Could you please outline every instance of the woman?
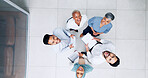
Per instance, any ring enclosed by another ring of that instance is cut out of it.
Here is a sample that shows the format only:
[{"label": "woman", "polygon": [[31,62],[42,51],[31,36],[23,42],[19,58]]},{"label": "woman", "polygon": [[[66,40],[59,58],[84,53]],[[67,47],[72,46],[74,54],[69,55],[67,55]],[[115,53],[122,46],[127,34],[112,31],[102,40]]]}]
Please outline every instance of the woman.
[{"label": "woman", "polygon": [[79,62],[74,64],[74,68],[73,66],[72,71],[76,72],[76,78],[84,78],[86,74],[87,73],[92,71],[93,69],[93,67],[87,64],[85,64],[85,60],[82,56],[84,55],[80,53],[79,54]]},{"label": "woman", "polygon": [[100,35],[101,34],[108,33],[112,27],[112,24],[110,23],[113,19],[114,20],[115,17],[114,16],[112,13],[109,12],[105,14],[105,17],[94,17],[90,19],[89,19],[88,23],[88,27],[82,31],[84,32],[80,35],[81,38],[84,34],[85,36],[88,32],[89,33],[93,36],[95,37]]}]

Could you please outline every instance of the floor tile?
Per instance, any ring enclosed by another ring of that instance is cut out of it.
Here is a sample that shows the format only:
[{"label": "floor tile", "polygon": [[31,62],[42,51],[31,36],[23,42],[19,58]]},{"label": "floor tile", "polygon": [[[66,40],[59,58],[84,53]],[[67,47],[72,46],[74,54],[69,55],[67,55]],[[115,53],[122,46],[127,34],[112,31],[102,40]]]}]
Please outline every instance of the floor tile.
[{"label": "floor tile", "polygon": [[146,21],[145,19],[146,23],[146,39],[148,39],[148,21],[147,23],[148,19],[148,11],[146,11]]},{"label": "floor tile", "polygon": [[145,12],[143,11],[118,11],[117,14],[117,20],[116,18],[117,22],[116,35],[117,40],[118,39],[145,39]]},{"label": "floor tile", "polygon": [[87,9],[116,9],[116,1],[118,0],[88,0],[87,5]]},{"label": "floor tile", "polygon": [[148,70],[146,70],[146,78],[148,77]]},{"label": "floor tile", "polygon": [[57,8],[57,0],[41,0],[43,1],[37,0],[30,0],[30,7],[35,8]]},{"label": "floor tile", "polygon": [[71,61],[67,58],[74,52],[74,49],[71,50],[69,50],[67,51],[62,53],[58,53],[57,56],[57,66],[64,66],[68,67],[72,65]]},{"label": "floor tile", "polygon": [[62,8],[75,9],[86,9],[86,0],[59,0],[58,3],[58,8]]},{"label": "floor tile", "polygon": [[117,0],[117,9],[126,9],[131,10],[129,9],[140,10],[145,10],[145,0],[123,0],[125,1],[121,0]]},{"label": "floor tile", "polygon": [[56,74],[56,68],[54,67],[29,67],[27,78],[55,78]]},{"label": "floor tile", "polygon": [[148,69],[148,40],[146,40],[146,69]]},{"label": "floor tile", "polygon": [[145,40],[116,40],[116,50],[118,57],[119,55],[120,60],[120,64],[119,68],[126,69],[145,69]]},{"label": "floor tile", "polygon": [[44,45],[42,41],[42,38],[40,37],[30,37],[30,43],[29,47],[30,45],[29,52],[29,57],[28,55],[29,59],[28,57],[29,61],[29,66],[56,66],[56,53],[53,49],[53,46],[48,45]]},{"label": "floor tile", "polygon": [[33,9],[31,10],[30,19],[30,36],[40,36],[40,37],[47,33],[52,33],[53,31],[57,26],[57,10],[55,9]]},{"label": "floor tile", "polygon": [[75,78],[76,74],[75,76],[76,73],[72,71],[71,72],[72,66],[71,68],[63,67],[57,67],[56,72],[56,78]]},{"label": "floor tile", "polygon": [[115,76],[117,76],[114,78],[146,78],[145,75],[145,70],[135,70],[121,69],[117,69],[116,72]]},{"label": "floor tile", "polygon": [[115,70],[113,69],[96,69],[94,68],[92,72],[88,73],[86,76],[86,78],[99,78],[97,77],[102,78],[115,78]]},{"label": "floor tile", "polygon": [[146,9],[148,12],[148,0],[146,0]]}]

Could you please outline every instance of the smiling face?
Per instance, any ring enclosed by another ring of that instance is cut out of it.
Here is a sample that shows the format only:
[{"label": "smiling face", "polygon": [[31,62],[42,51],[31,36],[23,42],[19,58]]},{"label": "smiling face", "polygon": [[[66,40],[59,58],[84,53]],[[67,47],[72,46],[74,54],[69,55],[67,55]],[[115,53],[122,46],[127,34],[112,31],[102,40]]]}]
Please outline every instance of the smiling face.
[{"label": "smiling face", "polygon": [[81,16],[80,12],[75,12],[74,14],[73,12],[73,16],[72,14],[74,21],[75,19],[75,23],[78,25],[80,25],[81,20],[82,16]]},{"label": "smiling face", "polygon": [[106,51],[102,53],[104,54],[103,55],[107,62],[113,64],[117,61],[116,55],[110,52]]},{"label": "smiling face", "polygon": [[84,72],[84,68],[81,66],[77,69],[76,74],[77,78],[81,78],[83,76]]},{"label": "smiling face", "polygon": [[112,20],[105,17],[103,17],[102,21],[101,19],[101,24],[104,25],[106,25],[110,23],[111,21]]},{"label": "smiling face", "polygon": [[48,44],[53,45],[55,45],[61,42],[61,40],[57,37],[54,35],[53,35],[49,37]]}]

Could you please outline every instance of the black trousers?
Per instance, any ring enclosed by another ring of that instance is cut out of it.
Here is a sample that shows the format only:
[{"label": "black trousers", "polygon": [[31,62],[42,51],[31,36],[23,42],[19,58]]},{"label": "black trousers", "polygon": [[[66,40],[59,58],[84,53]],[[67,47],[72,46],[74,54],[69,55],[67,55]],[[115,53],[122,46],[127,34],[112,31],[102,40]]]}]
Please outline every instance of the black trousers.
[{"label": "black trousers", "polygon": [[[92,31],[90,26],[86,26],[88,27],[83,30],[83,35],[87,35],[85,34],[89,33],[94,37],[96,37],[100,35],[101,34],[95,35],[93,35],[93,31]],[[96,32],[96,31],[95,30],[95,32]]]}]

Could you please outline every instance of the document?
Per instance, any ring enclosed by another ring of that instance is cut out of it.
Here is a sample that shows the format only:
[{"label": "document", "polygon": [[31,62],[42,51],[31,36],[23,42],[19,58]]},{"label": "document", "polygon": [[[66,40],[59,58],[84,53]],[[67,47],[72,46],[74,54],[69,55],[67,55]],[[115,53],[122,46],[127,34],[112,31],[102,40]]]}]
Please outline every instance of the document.
[{"label": "document", "polygon": [[88,47],[91,49],[97,42],[96,40],[91,40],[93,39],[93,35],[92,37],[91,34],[88,33],[82,37],[82,41],[86,44],[88,43]]}]

